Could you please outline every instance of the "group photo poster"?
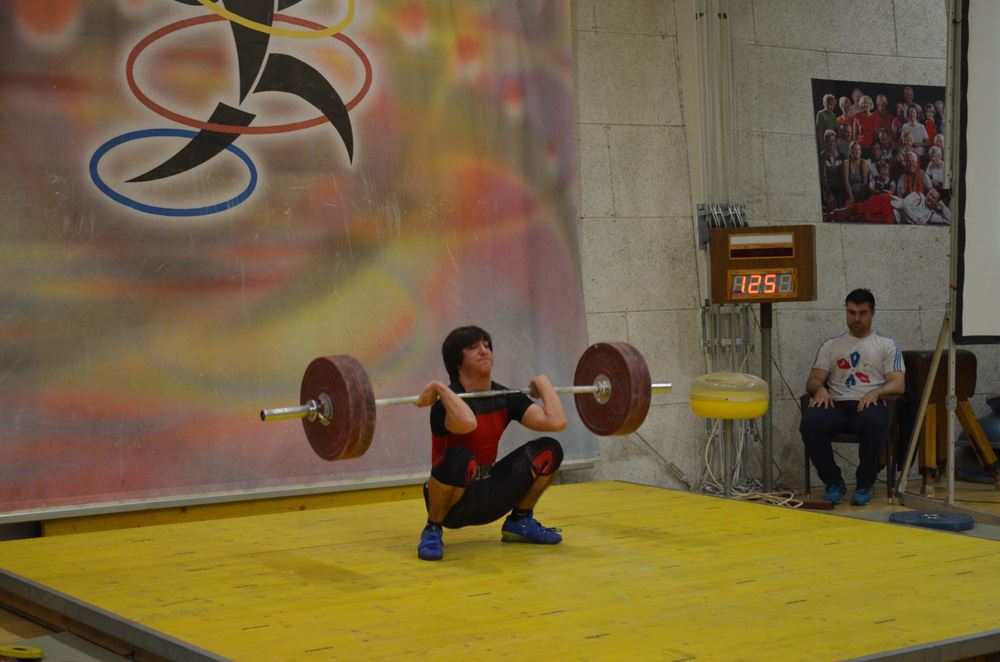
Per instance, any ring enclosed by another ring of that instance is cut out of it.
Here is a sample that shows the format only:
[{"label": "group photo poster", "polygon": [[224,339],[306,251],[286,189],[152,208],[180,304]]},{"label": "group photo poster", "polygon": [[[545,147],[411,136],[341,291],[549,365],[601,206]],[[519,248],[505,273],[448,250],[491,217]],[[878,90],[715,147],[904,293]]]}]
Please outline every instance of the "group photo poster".
[{"label": "group photo poster", "polygon": [[944,87],[812,79],[815,138],[823,220],[827,222],[852,222],[885,224],[949,226],[951,222],[950,191],[945,179],[945,159],[949,157],[944,130],[948,111]]}]

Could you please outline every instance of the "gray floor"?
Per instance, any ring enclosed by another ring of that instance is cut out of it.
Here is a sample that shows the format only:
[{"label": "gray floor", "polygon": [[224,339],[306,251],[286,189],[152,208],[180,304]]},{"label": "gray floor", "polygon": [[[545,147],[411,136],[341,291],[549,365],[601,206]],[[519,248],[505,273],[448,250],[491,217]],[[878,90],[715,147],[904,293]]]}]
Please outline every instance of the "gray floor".
[{"label": "gray floor", "polygon": [[11,643],[5,645],[16,645],[39,649],[43,654],[42,662],[121,662],[128,659],[86,641],[68,632],[61,632]]},{"label": "gray floor", "polygon": [[[995,540],[1000,540],[1000,526],[977,521],[972,529],[962,532],[943,531],[940,533],[957,533],[960,535],[965,535]],[[857,512],[845,514],[845,516],[867,520],[884,522],[889,523],[889,517],[894,512],[900,511],[892,508],[880,509],[869,507],[856,509]]]}]

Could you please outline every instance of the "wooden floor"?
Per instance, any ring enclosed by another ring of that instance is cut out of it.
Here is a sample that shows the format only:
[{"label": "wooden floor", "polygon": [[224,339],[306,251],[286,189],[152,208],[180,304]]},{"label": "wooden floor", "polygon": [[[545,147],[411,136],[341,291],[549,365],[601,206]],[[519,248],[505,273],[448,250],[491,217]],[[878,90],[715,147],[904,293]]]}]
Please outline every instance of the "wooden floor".
[{"label": "wooden floor", "polygon": [[4,609],[0,609],[0,645],[6,645],[13,644],[19,641],[45,635],[51,633],[51,629],[25,619]]},{"label": "wooden floor", "polygon": [[[550,489],[536,514],[545,524],[563,527],[565,543],[552,547],[500,543],[498,524],[446,532],[446,560],[433,564],[416,559],[415,547],[424,516],[422,501],[416,500],[0,542],[0,589],[14,592],[39,590],[69,601],[71,610],[95,611],[119,640],[138,637],[142,648],[172,659],[298,660],[452,658],[459,656],[613,660],[631,659],[816,660],[853,658],[912,648],[917,659],[950,659],[1000,649],[1000,544],[991,540],[615,482],[558,485]],[[167,641],[159,653],[149,636]]]}]

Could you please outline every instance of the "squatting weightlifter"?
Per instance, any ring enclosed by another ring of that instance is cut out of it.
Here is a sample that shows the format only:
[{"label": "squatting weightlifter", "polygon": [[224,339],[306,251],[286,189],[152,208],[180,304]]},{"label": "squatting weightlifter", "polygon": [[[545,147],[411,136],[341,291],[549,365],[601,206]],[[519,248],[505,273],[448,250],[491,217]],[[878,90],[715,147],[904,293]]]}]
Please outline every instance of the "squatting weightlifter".
[{"label": "squatting weightlifter", "polygon": [[444,552],[442,527],[455,528],[490,523],[509,513],[501,528],[502,541],[557,545],[562,539],[558,529],[544,527],[533,516],[533,508],[563,460],[562,446],[553,437],[543,436],[530,441],[496,462],[500,439],[507,425],[513,420],[534,431],[555,432],[567,428],[567,418],[558,395],[546,375],[535,376],[530,383],[531,391],[541,399],[540,405],[521,392],[488,397],[462,400],[457,393],[507,389],[491,380],[494,357],[491,335],[479,327],[465,326],[452,330],[442,344],[442,355],[451,384],[433,381],[424,388],[415,404],[421,407],[431,406],[432,471],[423,488],[428,518],[418,546],[418,557],[425,560],[441,560]]}]

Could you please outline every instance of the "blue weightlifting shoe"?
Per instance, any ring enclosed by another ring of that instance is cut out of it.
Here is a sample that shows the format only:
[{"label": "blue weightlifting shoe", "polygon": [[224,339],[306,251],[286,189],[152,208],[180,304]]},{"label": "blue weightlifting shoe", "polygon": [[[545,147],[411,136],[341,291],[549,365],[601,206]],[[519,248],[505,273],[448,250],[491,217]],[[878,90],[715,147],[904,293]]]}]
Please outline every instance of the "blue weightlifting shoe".
[{"label": "blue weightlifting shoe", "polygon": [[840,504],[847,490],[846,486],[842,483],[835,485],[827,485],[824,495],[824,499],[834,504]]},{"label": "blue weightlifting shoe", "polygon": [[854,493],[850,502],[851,505],[860,506],[866,505],[870,502],[872,494],[872,488],[857,488]]},{"label": "blue weightlifting shoe", "polygon": [[502,542],[516,542],[540,544],[557,544],[561,542],[562,538],[558,528],[550,528],[542,526],[533,516],[527,516],[515,520],[509,515],[502,526]]},{"label": "blue weightlifting shoe", "polygon": [[417,549],[419,558],[425,560],[434,561],[442,559],[444,550],[443,539],[443,531],[441,525],[427,524],[421,534],[420,542]]}]

